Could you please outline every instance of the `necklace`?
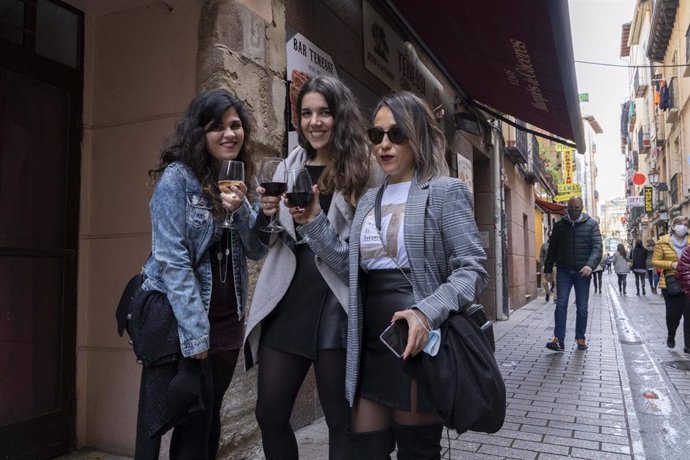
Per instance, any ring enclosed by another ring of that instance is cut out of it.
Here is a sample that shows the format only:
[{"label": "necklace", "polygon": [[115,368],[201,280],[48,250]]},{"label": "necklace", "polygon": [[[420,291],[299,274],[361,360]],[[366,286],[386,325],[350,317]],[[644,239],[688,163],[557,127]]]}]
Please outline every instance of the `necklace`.
[{"label": "necklace", "polygon": [[[225,236],[225,249],[223,249],[223,239],[222,234],[220,240],[219,249],[216,255],[216,259],[218,260],[219,268],[219,278],[221,283],[225,283],[227,279],[227,273],[230,254],[230,234],[229,229],[224,229],[223,232]],[[225,262],[225,266],[223,270],[223,260]]]}]

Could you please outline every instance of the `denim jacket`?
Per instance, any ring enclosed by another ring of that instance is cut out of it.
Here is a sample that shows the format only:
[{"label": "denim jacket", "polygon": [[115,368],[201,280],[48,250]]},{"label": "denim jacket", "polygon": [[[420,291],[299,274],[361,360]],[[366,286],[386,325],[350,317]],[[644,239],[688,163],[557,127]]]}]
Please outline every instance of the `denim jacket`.
[{"label": "denim jacket", "polygon": [[[220,236],[222,229],[214,218],[209,197],[202,191],[200,182],[186,165],[176,162],[167,166],[157,182],[149,207],[152,221],[152,253],[143,268],[145,279],[142,287],[146,290],[156,290],[166,294],[177,320],[181,349],[184,356],[190,356],[208,350],[210,325],[208,315],[212,286],[211,264],[208,249]],[[248,277],[245,255],[251,258],[259,258],[263,248],[250,245],[249,233],[256,219],[256,214],[246,201],[234,214],[234,223],[239,228],[231,230],[232,264],[239,317],[243,315],[247,297]]]}]

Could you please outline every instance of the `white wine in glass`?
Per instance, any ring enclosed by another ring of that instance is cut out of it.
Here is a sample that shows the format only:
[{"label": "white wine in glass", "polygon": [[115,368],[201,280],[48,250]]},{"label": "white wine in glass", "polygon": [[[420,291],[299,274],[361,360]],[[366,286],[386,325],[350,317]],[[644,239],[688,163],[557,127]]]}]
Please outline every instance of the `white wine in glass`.
[{"label": "white wine in glass", "polygon": [[[222,193],[233,193],[230,187],[235,186],[237,187],[243,183],[245,179],[244,174],[244,162],[233,160],[224,160],[219,171],[218,184],[219,188]],[[226,228],[233,228],[231,216],[235,213],[229,213],[226,209],[225,213],[225,217],[221,224],[221,227]]]}]

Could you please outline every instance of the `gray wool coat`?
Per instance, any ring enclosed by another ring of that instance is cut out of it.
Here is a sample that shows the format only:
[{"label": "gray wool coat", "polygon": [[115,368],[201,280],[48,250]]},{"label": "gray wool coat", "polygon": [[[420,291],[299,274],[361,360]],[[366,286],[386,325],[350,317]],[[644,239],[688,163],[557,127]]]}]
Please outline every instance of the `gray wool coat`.
[{"label": "gray wool coat", "polygon": [[[266,257],[258,278],[247,320],[244,340],[245,366],[246,370],[258,363],[258,355],[261,333],[261,322],[271,313],[286,294],[296,270],[296,257],[286,242],[283,234],[271,238]],[[328,227],[332,237],[344,241],[349,239],[351,223],[354,213],[354,207],[348,203],[343,194],[337,191],[333,194],[328,213],[324,218],[328,223]],[[348,289],[343,279],[331,268],[316,256],[316,266],[323,278],[347,313]],[[279,210],[278,221],[290,238],[295,239],[296,235],[294,221],[287,208],[281,203]],[[283,164],[288,170],[304,167],[307,159],[307,152],[300,147],[292,151]],[[381,180],[380,172],[373,171],[372,180]],[[254,233],[253,237],[258,239],[258,234]]]},{"label": "gray wool coat", "polygon": [[[411,186],[405,211],[404,234],[405,245],[409,259],[415,306],[428,317],[433,328],[437,328],[451,313],[472,304],[480,291],[487,285],[486,255],[482,247],[474,217],[471,192],[461,180],[448,177],[437,177],[419,184],[415,179]],[[373,209],[378,188],[369,190],[360,200],[353,219],[349,243],[344,239],[338,239],[329,227],[328,220],[322,215],[300,229],[313,240],[310,245],[319,259],[332,267],[334,273],[349,285],[348,328],[346,378],[346,396],[350,404],[354,404],[359,372],[363,324],[363,307],[359,290],[360,235],[362,224],[367,214]]]}]

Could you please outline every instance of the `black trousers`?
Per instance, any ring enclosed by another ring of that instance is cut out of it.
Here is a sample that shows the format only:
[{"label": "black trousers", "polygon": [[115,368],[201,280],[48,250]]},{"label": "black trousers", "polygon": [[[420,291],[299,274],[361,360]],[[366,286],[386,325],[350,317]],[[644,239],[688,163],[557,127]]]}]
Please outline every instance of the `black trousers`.
[{"label": "black trousers", "polygon": [[662,289],[662,295],[663,295],[666,307],[666,320],[668,335],[671,338],[675,338],[676,331],[680,323],[681,316],[683,319],[684,346],[690,349],[690,298],[682,293],[680,295],[672,296],[668,295],[666,289]]},{"label": "black trousers", "polygon": [[595,292],[598,290],[600,292],[603,286],[602,282],[603,270],[599,270],[601,271],[596,271],[592,272],[592,276],[594,284]]}]

